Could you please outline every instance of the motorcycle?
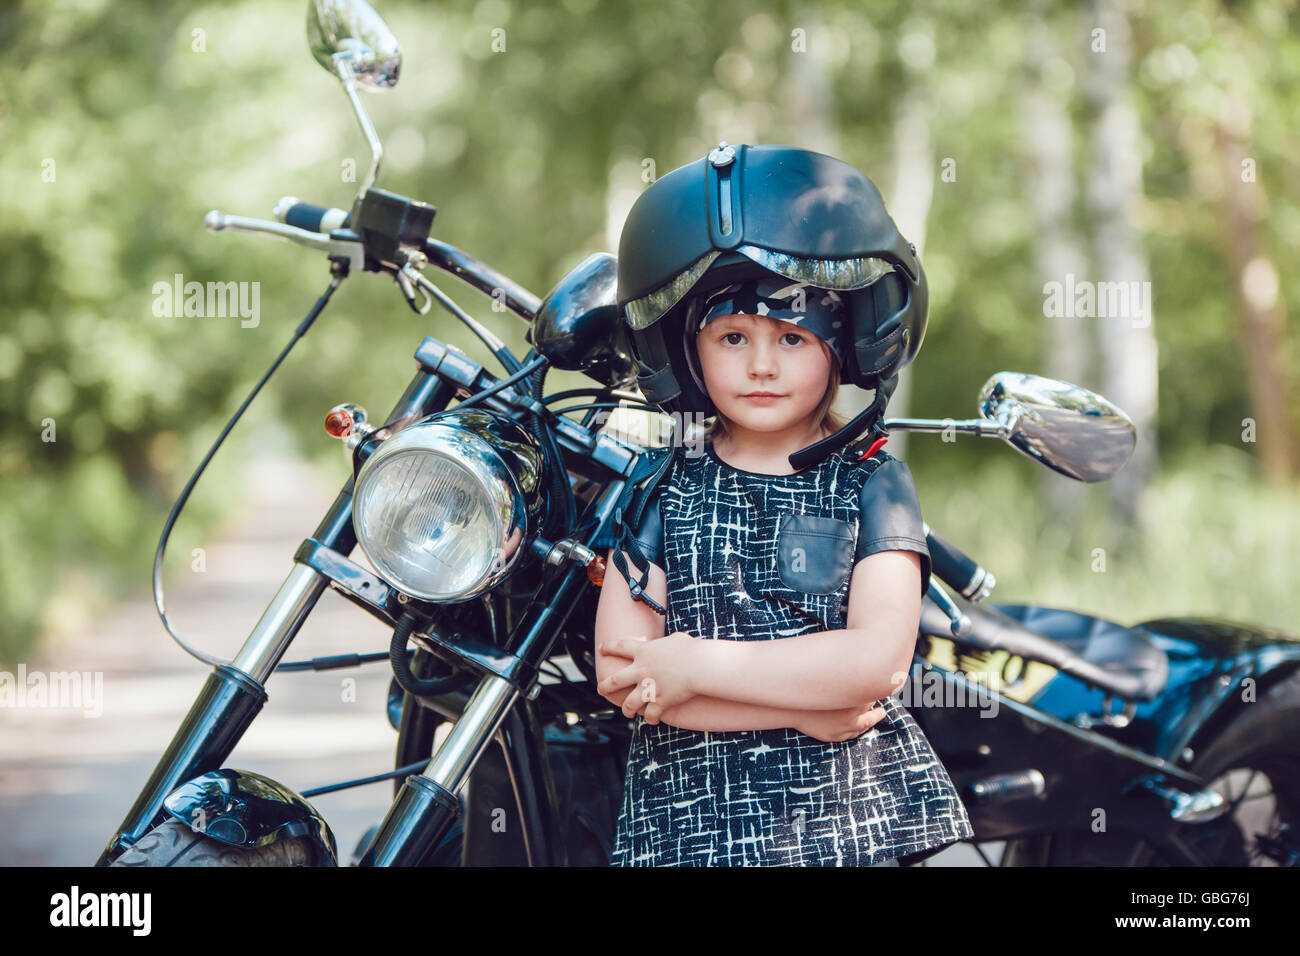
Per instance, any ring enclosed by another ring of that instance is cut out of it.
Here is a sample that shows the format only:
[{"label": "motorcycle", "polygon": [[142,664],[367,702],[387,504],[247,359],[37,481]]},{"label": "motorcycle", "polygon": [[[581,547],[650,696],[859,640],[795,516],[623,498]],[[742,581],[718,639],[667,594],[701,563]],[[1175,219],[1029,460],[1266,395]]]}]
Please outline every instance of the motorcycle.
[{"label": "motorcycle", "polygon": [[[334,834],[309,797],[392,779],[395,802],[351,855],[358,866],[608,865],[633,722],[597,693],[592,633],[606,550],[618,542],[617,530],[663,475],[669,446],[618,431],[609,413],[618,407],[657,412],[638,392],[616,297],[616,260],[605,253],[586,258],[543,299],[466,253],[430,236],[435,207],[375,187],[383,147],[358,94],[396,85],[402,60],[397,41],[377,14],[362,0],[311,0],[306,21],[311,53],[341,83],[372,152],[370,168],[349,211],[282,199],[271,221],[208,213],[208,229],[277,237],[327,254],[330,284],[200,464],[170,514],[154,561],[155,600],[167,632],[213,671],[96,866],[340,865]],[[913,711],[969,808],[977,853],[992,866],[980,843],[1007,841],[997,865],[1296,865],[1300,852],[1300,640],[1263,628],[1199,618],[1167,618],[1128,626],[1062,608],[986,603],[995,577],[926,526],[933,566],[908,687],[925,687]],[[218,445],[345,278],[359,270],[391,277],[411,309],[423,316],[435,301],[484,342],[506,370],[498,377],[452,344],[428,335],[415,349],[416,374],[380,426],[354,403],[331,408],[325,427],[350,453],[352,472],[324,517],[294,555],[295,564],[233,660],[218,661],[187,647],[165,617],[160,574],[166,537]],[[266,682],[277,671],[360,666],[383,659],[393,670],[386,716],[397,734],[394,771],[299,792],[262,774],[222,766],[267,699]],[[975,420],[888,419],[887,429],[996,437],[1034,461],[1081,482],[1105,481],[1123,467],[1135,443],[1134,425],[1121,410],[1085,388],[1037,376],[1001,371],[983,387]],[[327,587],[393,629],[389,652],[292,661],[281,659]],[[522,360],[422,274],[431,265],[459,279],[529,325],[530,351]],[[549,368],[582,371],[597,387],[545,393]],[[902,858],[902,865],[922,863],[934,850]],[[374,572],[350,557],[359,544]],[[1031,683],[1031,666],[1050,676]]]}]

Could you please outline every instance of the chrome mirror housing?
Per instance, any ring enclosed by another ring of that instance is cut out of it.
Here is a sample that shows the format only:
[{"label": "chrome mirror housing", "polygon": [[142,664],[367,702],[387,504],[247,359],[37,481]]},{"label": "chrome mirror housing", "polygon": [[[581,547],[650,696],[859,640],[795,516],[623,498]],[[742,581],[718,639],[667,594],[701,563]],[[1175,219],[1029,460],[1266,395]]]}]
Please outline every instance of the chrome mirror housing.
[{"label": "chrome mirror housing", "polygon": [[316,61],[330,73],[340,77],[340,65],[345,63],[358,87],[372,91],[389,89],[396,85],[400,74],[401,52],[395,37],[375,10],[362,0],[310,0],[307,15],[307,34],[309,46]]},{"label": "chrome mirror housing", "polygon": [[1019,452],[1070,478],[1086,482],[1096,482],[1112,478],[1129,459],[1136,442],[1136,427],[1123,411],[1101,396],[1077,385],[1031,374],[1000,371],[988,380],[979,393],[980,414],[1000,427],[1004,439]]}]

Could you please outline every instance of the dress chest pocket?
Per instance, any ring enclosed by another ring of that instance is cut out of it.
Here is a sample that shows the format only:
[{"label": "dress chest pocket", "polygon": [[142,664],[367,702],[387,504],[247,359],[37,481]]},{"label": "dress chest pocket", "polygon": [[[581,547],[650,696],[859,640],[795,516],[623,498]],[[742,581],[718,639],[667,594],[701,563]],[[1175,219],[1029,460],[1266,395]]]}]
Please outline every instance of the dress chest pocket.
[{"label": "dress chest pocket", "polygon": [[782,584],[794,590],[815,594],[830,594],[836,592],[848,579],[852,571],[855,540],[853,529],[847,521],[823,516],[787,513],[781,516],[777,537],[777,575]]}]

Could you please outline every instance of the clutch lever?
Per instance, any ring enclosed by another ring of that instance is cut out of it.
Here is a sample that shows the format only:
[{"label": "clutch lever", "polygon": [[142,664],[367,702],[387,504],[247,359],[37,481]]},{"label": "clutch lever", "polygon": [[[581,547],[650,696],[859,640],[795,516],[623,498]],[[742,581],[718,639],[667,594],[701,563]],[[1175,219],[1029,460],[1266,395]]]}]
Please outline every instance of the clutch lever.
[{"label": "clutch lever", "polygon": [[[411,309],[419,315],[427,315],[431,309],[433,302],[432,297],[421,281],[424,277],[420,273],[412,255],[394,274],[394,279]],[[423,296],[423,307],[416,307],[415,285],[418,285]],[[421,259],[423,254],[416,253]]]},{"label": "clutch lever", "polygon": [[959,637],[969,632],[972,626],[971,620],[955,603],[945,590],[936,582],[932,575],[927,593],[931,600],[950,617],[950,630],[954,636]]}]

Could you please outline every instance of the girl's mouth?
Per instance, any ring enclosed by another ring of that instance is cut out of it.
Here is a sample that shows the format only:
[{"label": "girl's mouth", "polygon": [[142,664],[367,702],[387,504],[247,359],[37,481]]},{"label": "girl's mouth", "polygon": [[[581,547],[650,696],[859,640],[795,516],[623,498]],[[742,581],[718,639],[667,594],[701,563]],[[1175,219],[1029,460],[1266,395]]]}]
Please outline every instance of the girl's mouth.
[{"label": "girl's mouth", "polygon": [[768,404],[784,396],[768,392],[755,392],[741,396],[752,402],[760,404]]}]

